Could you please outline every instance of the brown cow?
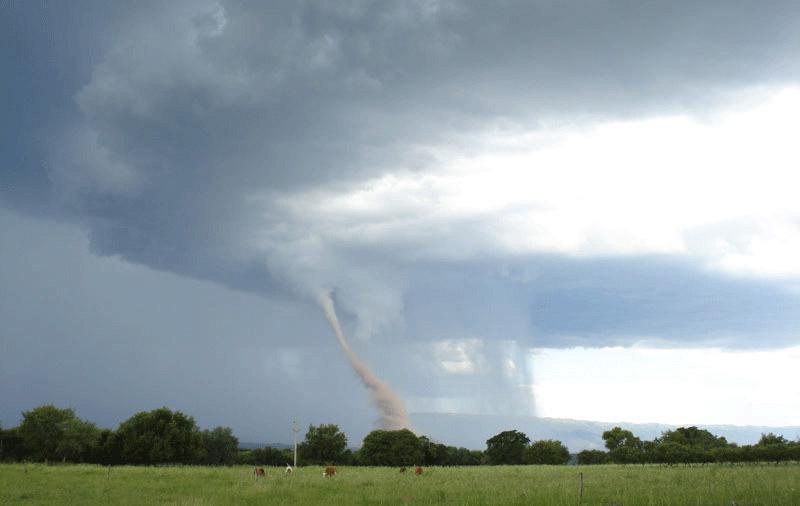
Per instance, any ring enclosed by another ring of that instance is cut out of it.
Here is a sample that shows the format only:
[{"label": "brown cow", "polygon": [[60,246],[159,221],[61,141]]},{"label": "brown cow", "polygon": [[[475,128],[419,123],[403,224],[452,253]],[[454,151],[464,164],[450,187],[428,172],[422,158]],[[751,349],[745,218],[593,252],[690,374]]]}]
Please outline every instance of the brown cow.
[{"label": "brown cow", "polygon": [[423,471],[422,467],[417,466],[415,469],[415,475],[422,475]]},{"label": "brown cow", "polygon": [[254,469],[254,475],[256,478],[260,476],[261,477],[266,477],[264,468],[263,468],[258,467]]},{"label": "brown cow", "polygon": [[330,467],[326,467],[323,473],[324,478],[325,477],[331,477],[336,475],[336,468],[334,467],[328,466]]}]

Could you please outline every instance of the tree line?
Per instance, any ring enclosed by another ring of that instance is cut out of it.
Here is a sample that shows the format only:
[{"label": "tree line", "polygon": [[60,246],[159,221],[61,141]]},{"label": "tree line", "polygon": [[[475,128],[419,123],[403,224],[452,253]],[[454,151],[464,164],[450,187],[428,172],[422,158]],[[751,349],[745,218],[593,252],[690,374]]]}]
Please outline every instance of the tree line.
[{"label": "tree line", "polygon": [[739,445],[727,442],[726,438],[717,436],[706,430],[691,426],[666,431],[652,441],[644,441],[634,435],[631,431],[616,427],[602,434],[607,451],[595,450],[586,450],[577,454],[578,464],[596,464],[613,463],[630,464],[659,463],[664,464],[725,462],[723,463],[800,461],[800,440],[793,442],[772,433],[763,434],[758,442],[752,445]]},{"label": "tree line", "polygon": [[[468,466],[502,464],[566,464],[570,458],[568,450],[561,442],[550,440],[531,442],[524,434],[517,431],[502,432],[487,441],[487,451],[451,446],[432,441],[426,436],[418,436],[408,429],[394,430],[374,430],[363,439],[362,446],[356,451],[347,448],[347,436],[334,424],[324,424],[319,426],[310,425],[303,442],[298,445],[299,461],[305,465],[312,464],[323,465],[402,466],[422,465],[427,466]],[[265,448],[242,453],[242,460],[248,463],[269,465],[274,464],[279,465],[291,459],[291,451]]]},{"label": "tree line", "polygon": [[[228,426],[201,431],[192,417],[165,407],[135,414],[120,424],[117,430],[101,429],[91,422],[77,417],[73,409],[44,405],[22,413],[20,426],[3,430],[0,426],[0,461],[79,462],[109,465],[131,464],[138,465],[174,464],[205,465],[231,465],[235,464],[283,466],[294,461],[293,450],[267,447],[250,450],[239,448],[239,441]],[[415,434],[409,430],[375,430],[366,435],[359,450],[349,449],[346,435],[334,424],[310,425],[303,441],[297,445],[300,465],[429,466],[452,466],[540,464],[561,465],[569,463],[572,457],[563,442],[552,439],[533,441],[524,433],[516,430],[504,431],[488,439],[484,451],[446,445]],[[578,464],[625,463],[668,463],[743,462],[800,460],[800,441],[792,442],[773,434],[763,434],[757,444],[739,446],[698,427],[679,428],[665,432],[653,441],[642,441],[630,431],[615,427],[602,435],[607,451],[586,450],[577,454]]]},{"label": "tree line", "polygon": [[[229,427],[217,427],[211,430],[201,430],[192,417],[165,407],[135,414],[121,423],[116,430],[98,428],[96,424],[78,417],[73,409],[45,405],[23,412],[20,426],[0,430],[0,461],[72,462],[111,465],[131,464],[138,465],[177,464],[200,465],[229,465],[238,464],[282,466],[293,462],[293,450],[268,447],[249,450],[240,448],[238,440]],[[558,441],[531,442],[524,434],[513,431],[504,432],[487,441],[487,451],[474,450],[442,444],[408,430],[375,430],[369,433],[358,450],[349,449],[346,435],[334,424],[322,424],[317,426],[310,425],[304,439],[298,446],[299,463],[303,465],[344,465],[389,466],[433,465],[450,466],[525,463],[542,463],[563,464],[569,460],[568,450]],[[520,443],[524,446],[521,453],[517,447]]]},{"label": "tree line", "polygon": [[238,453],[239,441],[228,427],[218,427],[211,430],[200,430],[192,417],[177,411],[161,408],[147,412],[139,412],[120,424],[116,431],[98,428],[94,423],[77,417],[73,409],[44,405],[22,413],[20,426],[4,430],[0,429],[0,461],[80,462],[110,465],[115,464],[151,464],[174,463],[206,465],[234,464]]}]

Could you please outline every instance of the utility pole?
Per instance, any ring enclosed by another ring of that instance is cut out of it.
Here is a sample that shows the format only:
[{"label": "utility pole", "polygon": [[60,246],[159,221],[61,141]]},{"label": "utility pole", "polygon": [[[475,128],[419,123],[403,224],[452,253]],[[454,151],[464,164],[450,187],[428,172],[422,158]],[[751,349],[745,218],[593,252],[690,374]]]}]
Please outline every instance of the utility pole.
[{"label": "utility pole", "polygon": [[292,425],[293,436],[294,446],[294,463],[293,465],[296,469],[297,465],[297,433],[299,432],[299,428],[296,420],[293,420]]}]

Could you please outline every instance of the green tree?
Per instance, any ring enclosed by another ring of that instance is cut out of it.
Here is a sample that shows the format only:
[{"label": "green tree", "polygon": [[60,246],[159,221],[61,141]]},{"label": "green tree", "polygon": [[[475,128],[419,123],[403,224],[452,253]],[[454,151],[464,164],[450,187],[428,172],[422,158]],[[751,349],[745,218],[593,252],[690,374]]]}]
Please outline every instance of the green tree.
[{"label": "green tree", "polygon": [[743,448],[731,445],[727,447],[710,449],[708,453],[711,461],[718,462],[739,462],[743,461]]},{"label": "green tree", "polygon": [[250,465],[282,466],[292,462],[293,456],[292,450],[284,449],[279,449],[271,447],[265,447],[247,451],[240,451],[236,459],[236,463]]},{"label": "green tree", "polygon": [[789,444],[789,441],[781,435],[776,435],[770,432],[771,433],[762,433],[761,437],[756,445],[759,446],[771,446],[775,445],[782,446]]},{"label": "green tree", "polygon": [[516,430],[511,430],[499,433],[486,441],[487,447],[486,454],[491,464],[522,464],[524,461],[525,451],[530,440],[525,434]]},{"label": "green tree", "polygon": [[103,429],[99,431],[97,443],[91,448],[86,459],[87,462],[106,465],[118,464],[121,463],[120,456],[119,439],[114,431],[107,429]]},{"label": "green tree", "polygon": [[699,445],[694,446],[685,444],[680,444],[673,442],[662,442],[657,445],[653,455],[655,456],[654,460],[658,462],[674,464],[675,463],[693,463],[710,462],[714,460],[715,454]]},{"label": "green tree", "polygon": [[75,417],[74,409],[60,409],[52,405],[43,405],[22,413],[23,419],[19,427],[19,433],[23,441],[28,458],[35,460],[51,460],[56,459],[56,448],[63,435],[63,423]]},{"label": "green tree", "polygon": [[626,447],[639,448],[641,445],[641,440],[637,437],[629,430],[625,430],[617,426],[608,431],[603,432],[602,437],[605,442],[606,449],[613,450],[622,447]]},{"label": "green tree", "polygon": [[23,459],[25,455],[25,449],[24,442],[19,433],[19,428],[17,427],[4,430],[0,436],[0,461],[18,461]]},{"label": "green tree", "polygon": [[605,464],[610,461],[608,453],[600,450],[583,450],[577,454],[577,458],[578,464],[583,465]]},{"label": "green tree", "polygon": [[479,450],[470,450],[466,448],[460,447],[452,450],[448,465],[467,466],[481,465],[485,458],[484,452]]},{"label": "green tree", "polygon": [[310,425],[304,440],[298,447],[298,451],[302,464],[334,464],[343,462],[347,441],[346,435],[334,424],[323,424],[318,426]]},{"label": "green tree", "polygon": [[393,431],[377,430],[370,432],[364,439],[358,458],[362,464],[380,466],[407,466],[422,463],[423,455],[422,446],[414,433],[407,429]]},{"label": "green tree", "polygon": [[79,459],[96,443],[99,436],[99,432],[94,424],[80,419],[75,416],[74,410],[69,408],[61,409],[51,405],[44,405],[22,413],[23,419],[18,432],[25,448],[25,457],[35,460],[68,460]]},{"label": "green tree", "polygon": [[204,463],[211,465],[231,465],[235,462],[238,452],[239,441],[233,434],[231,428],[225,427],[217,427],[210,431],[207,430],[200,432],[205,453]]},{"label": "green tree", "polygon": [[557,440],[540,440],[532,443],[525,451],[525,455],[524,460],[526,464],[538,464],[559,465],[568,464],[570,457],[569,451],[563,443]]},{"label": "green tree", "polygon": [[63,461],[83,461],[90,457],[93,450],[98,444],[100,437],[100,431],[94,423],[82,420],[79,418],[75,417],[62,422],[62,435],[56,446],[55,451],[56,456]]},{"label": "green tree", "polygon": [[647,458],[646,445],[629,430],[625,430],[617,426],[601,434],[606,446],[609,450],[608,456],[611,461],[617,463],[638,463],[645,462]]},{"label": "green tree", "polygon": [[439,443],[432,442],[427,436],[419,436],[418,441],[423,454],[421,464],[430,466],[437,465],[451,465],[451,457],[456,448]]},{"label": "green tree", "polygon": [[116,433],[118,440],[121,461],[125,463],[140,464],[173,463],[197,463],[204,458],[203,440],[193,418],[178,411],[174,412],[165,407],[148,412],[137,413],[120,425]]},{"label": "green tree", "polygon": [[672,430],[664,432],[659,440],[663,444],[674,444],[682,446],[698,447],[706,450],[728,446],[727,440],[723,437],[718,437],[706,430],[693,426],[689,427],[682,427]]}]

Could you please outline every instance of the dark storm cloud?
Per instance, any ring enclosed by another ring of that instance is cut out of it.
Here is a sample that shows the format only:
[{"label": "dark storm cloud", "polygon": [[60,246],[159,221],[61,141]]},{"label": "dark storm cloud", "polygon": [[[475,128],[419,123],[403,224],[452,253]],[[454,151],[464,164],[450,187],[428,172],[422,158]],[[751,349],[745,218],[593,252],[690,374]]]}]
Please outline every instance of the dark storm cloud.
[{"label": "dark storm cloud", "polygon": [[[794,80],[798,68],[797,3],[763,3],[507,2],[496,4],[431,2],[325,4],[321,3],[175,2],[158,7],[86,4],[80,15],[61,6],[65,16],[40,17],[42,9],[26,4],[11,5],[11,71],[2,126],[9,134],[2,164],[2,195],[8,205],[65,216],[88,227],[93,252],[252,291],[278,293],[322,287],[337,289],[338,303],[364,321],[373,313],[401,313],[404,304],[424,306],[436,287],[426,290],[405,285],[427,282],[412,264],[394,265],[399,253],[320,239],[308,224],[287,222],[274,202],[283,195],[305,189],[346,187],[356,181],[400,169],[423,172],[430,160],[424,148],[444,143],[468,144],[471,135],[500,124],[534,129],[540,124],[691,110],[705,110],[739,87],[780,84]],[[665,339],[702,338],[702,324],[663,330],[667,320],[695,310],[681,302],[663,314],[651,307],[658,298],[630,298],[616,286],[608,291],[593,269],[579,268],[572,274],[589,284],[585,296],[554,281],[532,291],[487,281],[499,316],[508,311],[502,303],[520,293],[525,308],[515,338],[542,332],[542,343],[559,346],[565,336],[601,345],[616,335],[656,334]],[[705,277],[680,267],[668,267],[692,284],[710,283],[711,298],[732,289],[733,299],[711,306],[720,330],[737,327],[744,301],[735,295],[739,289],[765,290],[765,300],[779,300],[780,315],[796,307],[780,290]],[[634,291],[637,277],[663,272],[661,264],[642,261],[642,272],[620,263],[612,266]],[[474,325],[483,334],[498,335],[502,319]],[[452,334],[466,322],[437,323],[438,334]],[[564,307],[590,307],[583,319],[562,321],[572,311]],[[387,329],[385,315],[365,329]],[[453,275],[466,280],[475,273],[469,268]],[[760,320],[774,314],[769,307],[761,307]],[[685,297],[668,288],[665,300]],[[470,294],[452,293],[456,305]],[[266,230],[266,237],[257,248],[252,243]],[[550,265],[561,273],[568,263]],[[653,318],[630,316],[638,311]]]},{"label": "dark storm cloud", "polygon": [[[87,250],[85,234],[73,226],[31,219],[0,210],[0,286],[0,408],[0,422],[5,429],[18,423],[21,412],[43,403],[75,407],[79,415],[111,428],[138,410],[149,410],[165,405],[192,414],[204,428],[219,425],[232,426],[243,441],[290,440],[290,422],[294,416],[303,422],[325,420],[340,423],[361,434],[373,427],[367,401],[350,395],[360,387],[340,355],[322,316],[309,318],[312,307],[238,292],[212,284],[132,265],[117,258],[96,258]],[[325,388],[334,376],[342,387],[332,392]]]},{"label": "dark storm cloud", "polygon": [[725,277],[700,270],[688,263],[664,257],[639,257],[592,259],[572,259],[546,256],[529,258],[525,262],[507,263],[499,270],[497,264],[463,265],[459,268],[420,268],[406,299],[406,338],[483,336],[487,338],[513,340],[530,347],[622,345],[645,342],[651,345],[687,346],[706,345],[761,348],[788,346],[796,342],[800,321],[800,299],[784,285],[758,280]]},{"label": "dark storm cloud", "polygon": [[[426,2],[336,4],[207,2],[173,6],[159,13],[142,4],[134,14],[116,4],[87,4],[81,10],[55,13],[25,4],[12,4],[10,60],[16,64],[8,106],[20,107],[12,97],[32,92],[46,99],[32,103],[61,106],[64,115],[75,111],[67,98],[75,96],[81,112],[71,118],[102,134],[99,141],[116,160],[165,184],[164,195],[214,188],[222,194],[255,185],[278,189],[297,183],[313,184],[359,171],[386,170],[387,156],[398,157],[415,145],[474,129],[500,118],[526,122],[588,114],[619,116],[637,111],[703,107],[733,87],[794,80],[799,42],[794,27],[798,7],[793,2],[744,3],[539,2],[506,2],[501,4]],[[29,122],[47,119],[46,111],[26,111],[18,116]],[[196,180],[182,189],[169,184],[173,180]],[[42,164],[28,158],[25,169]],[[191,204],[177,199],[176,208]]]}]

